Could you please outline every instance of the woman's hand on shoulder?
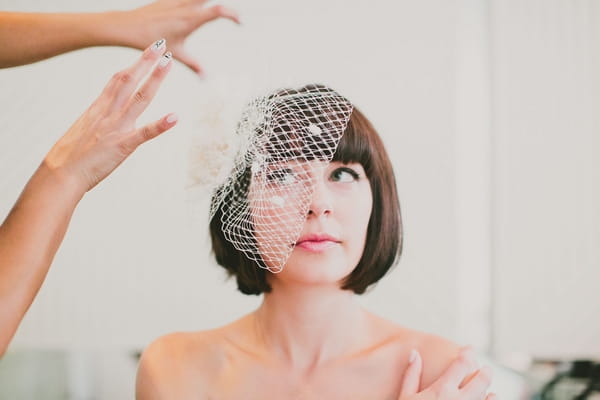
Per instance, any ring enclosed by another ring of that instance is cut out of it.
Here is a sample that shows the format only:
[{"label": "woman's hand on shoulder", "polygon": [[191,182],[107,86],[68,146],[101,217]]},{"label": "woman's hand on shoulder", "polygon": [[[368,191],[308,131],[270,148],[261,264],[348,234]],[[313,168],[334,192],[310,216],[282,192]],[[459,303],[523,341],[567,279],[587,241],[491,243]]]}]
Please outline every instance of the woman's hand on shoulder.
[{"label": "woman's hand on shoulder", "polygon": [[[154,122],[141,127],[136,127],[136,120],[149,104],[172,66],[170,53],[165,53],[166,47],[164,40],[160,40],[146,49],[138,61],[132,66],[115,74],[95,102],[89,107],[52,148],[45,158],[42,166],[64,178],[71,184],[75,185],[82,194],[91,189],[106,177],[119,165],[141,144],[159,135],[175,125],[178,117],[174,114],[169,114]],[[138,88],[139,83],[150,73],[150,77]]]},{"label": "woman's hand on shoulder", "polygon": [[439,377],[424,389],[420,390],[422,381],[423,367],[423,360],[419,352],[415,350],[412,351],[410,361],[403,378],[399,400],[495,400],[496,396],[492,393],[486,393],[491,382],[491,371],[490,367],[476,368],[476,362],[469,348],[464,348]]}]

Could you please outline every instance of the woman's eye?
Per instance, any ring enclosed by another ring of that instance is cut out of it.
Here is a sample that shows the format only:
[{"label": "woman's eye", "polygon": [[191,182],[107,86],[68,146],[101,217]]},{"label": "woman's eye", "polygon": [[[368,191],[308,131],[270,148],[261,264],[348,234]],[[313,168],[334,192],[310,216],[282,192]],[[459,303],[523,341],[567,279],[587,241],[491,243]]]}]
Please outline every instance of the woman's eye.
[{"label": "woman's eye", "polygon": [[274,183],[285,185],[292,184],[298,181],[293,170],[288,168],[280,169],[272,171],[267,174],[267,181]]},{"label": "woman's eye", "polygon": [[332,172],[331,177],[331,181],[346,183],[353,182],[359,179],[359,174],[351,168],[345,167],[341,167],[343,168],[338,168]]}]

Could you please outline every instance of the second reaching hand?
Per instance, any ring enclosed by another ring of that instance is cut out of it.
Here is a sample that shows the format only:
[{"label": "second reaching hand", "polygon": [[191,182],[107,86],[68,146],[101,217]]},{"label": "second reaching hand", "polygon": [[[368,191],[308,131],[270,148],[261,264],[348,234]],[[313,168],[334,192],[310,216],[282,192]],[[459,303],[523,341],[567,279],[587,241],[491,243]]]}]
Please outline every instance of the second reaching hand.
[{"label": "second reaching hand", "polygon": [[98,13],[36,13],[0,12],[0,42],[3,48],[0,52],[0,68],[12,67],[40,61],[70,51],[93,46],[123,46],[143,50],[147,44],[157,37],[164,37],[168,42],[174,58],[180,61],[196,73],[201,74],[202,68],[196,59],[185,50],[184,44],[188,37],[199,28],[208,22],[224,18],[239,24],[239,17],[235,11],[221,5],[205,6],[206,0],[159,0],[139,8],[125,11],[114,11]]}]

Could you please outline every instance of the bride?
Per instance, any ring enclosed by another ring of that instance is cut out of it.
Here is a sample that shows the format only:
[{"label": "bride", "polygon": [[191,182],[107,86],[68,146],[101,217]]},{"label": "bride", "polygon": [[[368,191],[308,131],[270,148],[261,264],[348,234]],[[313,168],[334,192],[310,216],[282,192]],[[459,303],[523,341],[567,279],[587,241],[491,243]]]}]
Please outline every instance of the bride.
[{"label": "bride", "polygon": [[240,292],[263,296],[262,304],[253,312],[225,326],[208,331],[175,333],[159,338],[144,351],[138,370],[137,399],[445,399],[494,399],[495,395],[486,393],[491,381],[490,368],[478,368],[469,348],[462,349],[445,339],[397,325],[365,310],[354,298],[382,278],[399,257],[402,245],[402,228],[398,198],[391,164],[380,137],[366,117],[346,99],[327,86],[308,85],[299,89],[281,90],[252,102],[242,116],[237,132],[244,144],[232,172],[214,192],[209,229],[216,261],[236,279]]}]

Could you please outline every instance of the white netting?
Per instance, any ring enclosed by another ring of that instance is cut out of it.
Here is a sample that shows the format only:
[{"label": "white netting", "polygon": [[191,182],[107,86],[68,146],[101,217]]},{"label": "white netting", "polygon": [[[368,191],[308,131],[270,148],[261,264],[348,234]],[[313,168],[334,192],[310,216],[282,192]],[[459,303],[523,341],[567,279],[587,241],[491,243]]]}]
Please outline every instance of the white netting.
[{"label": "white netting", "polygon": [[219,211],[224,236],[233,246],[262,267],[274,272],[281,272],[301,232],[309,210],[315,179],[322,176],[323,170],[332,159],[351,115],[353,107],[349,101],[331,89],[321,85],[310,85],[299,89],[283,89],[252,101],[243,113],[237,129],[239,150],[235,159],[232,171],[216,189],[212,198],[210,214],[211,220]]}]

